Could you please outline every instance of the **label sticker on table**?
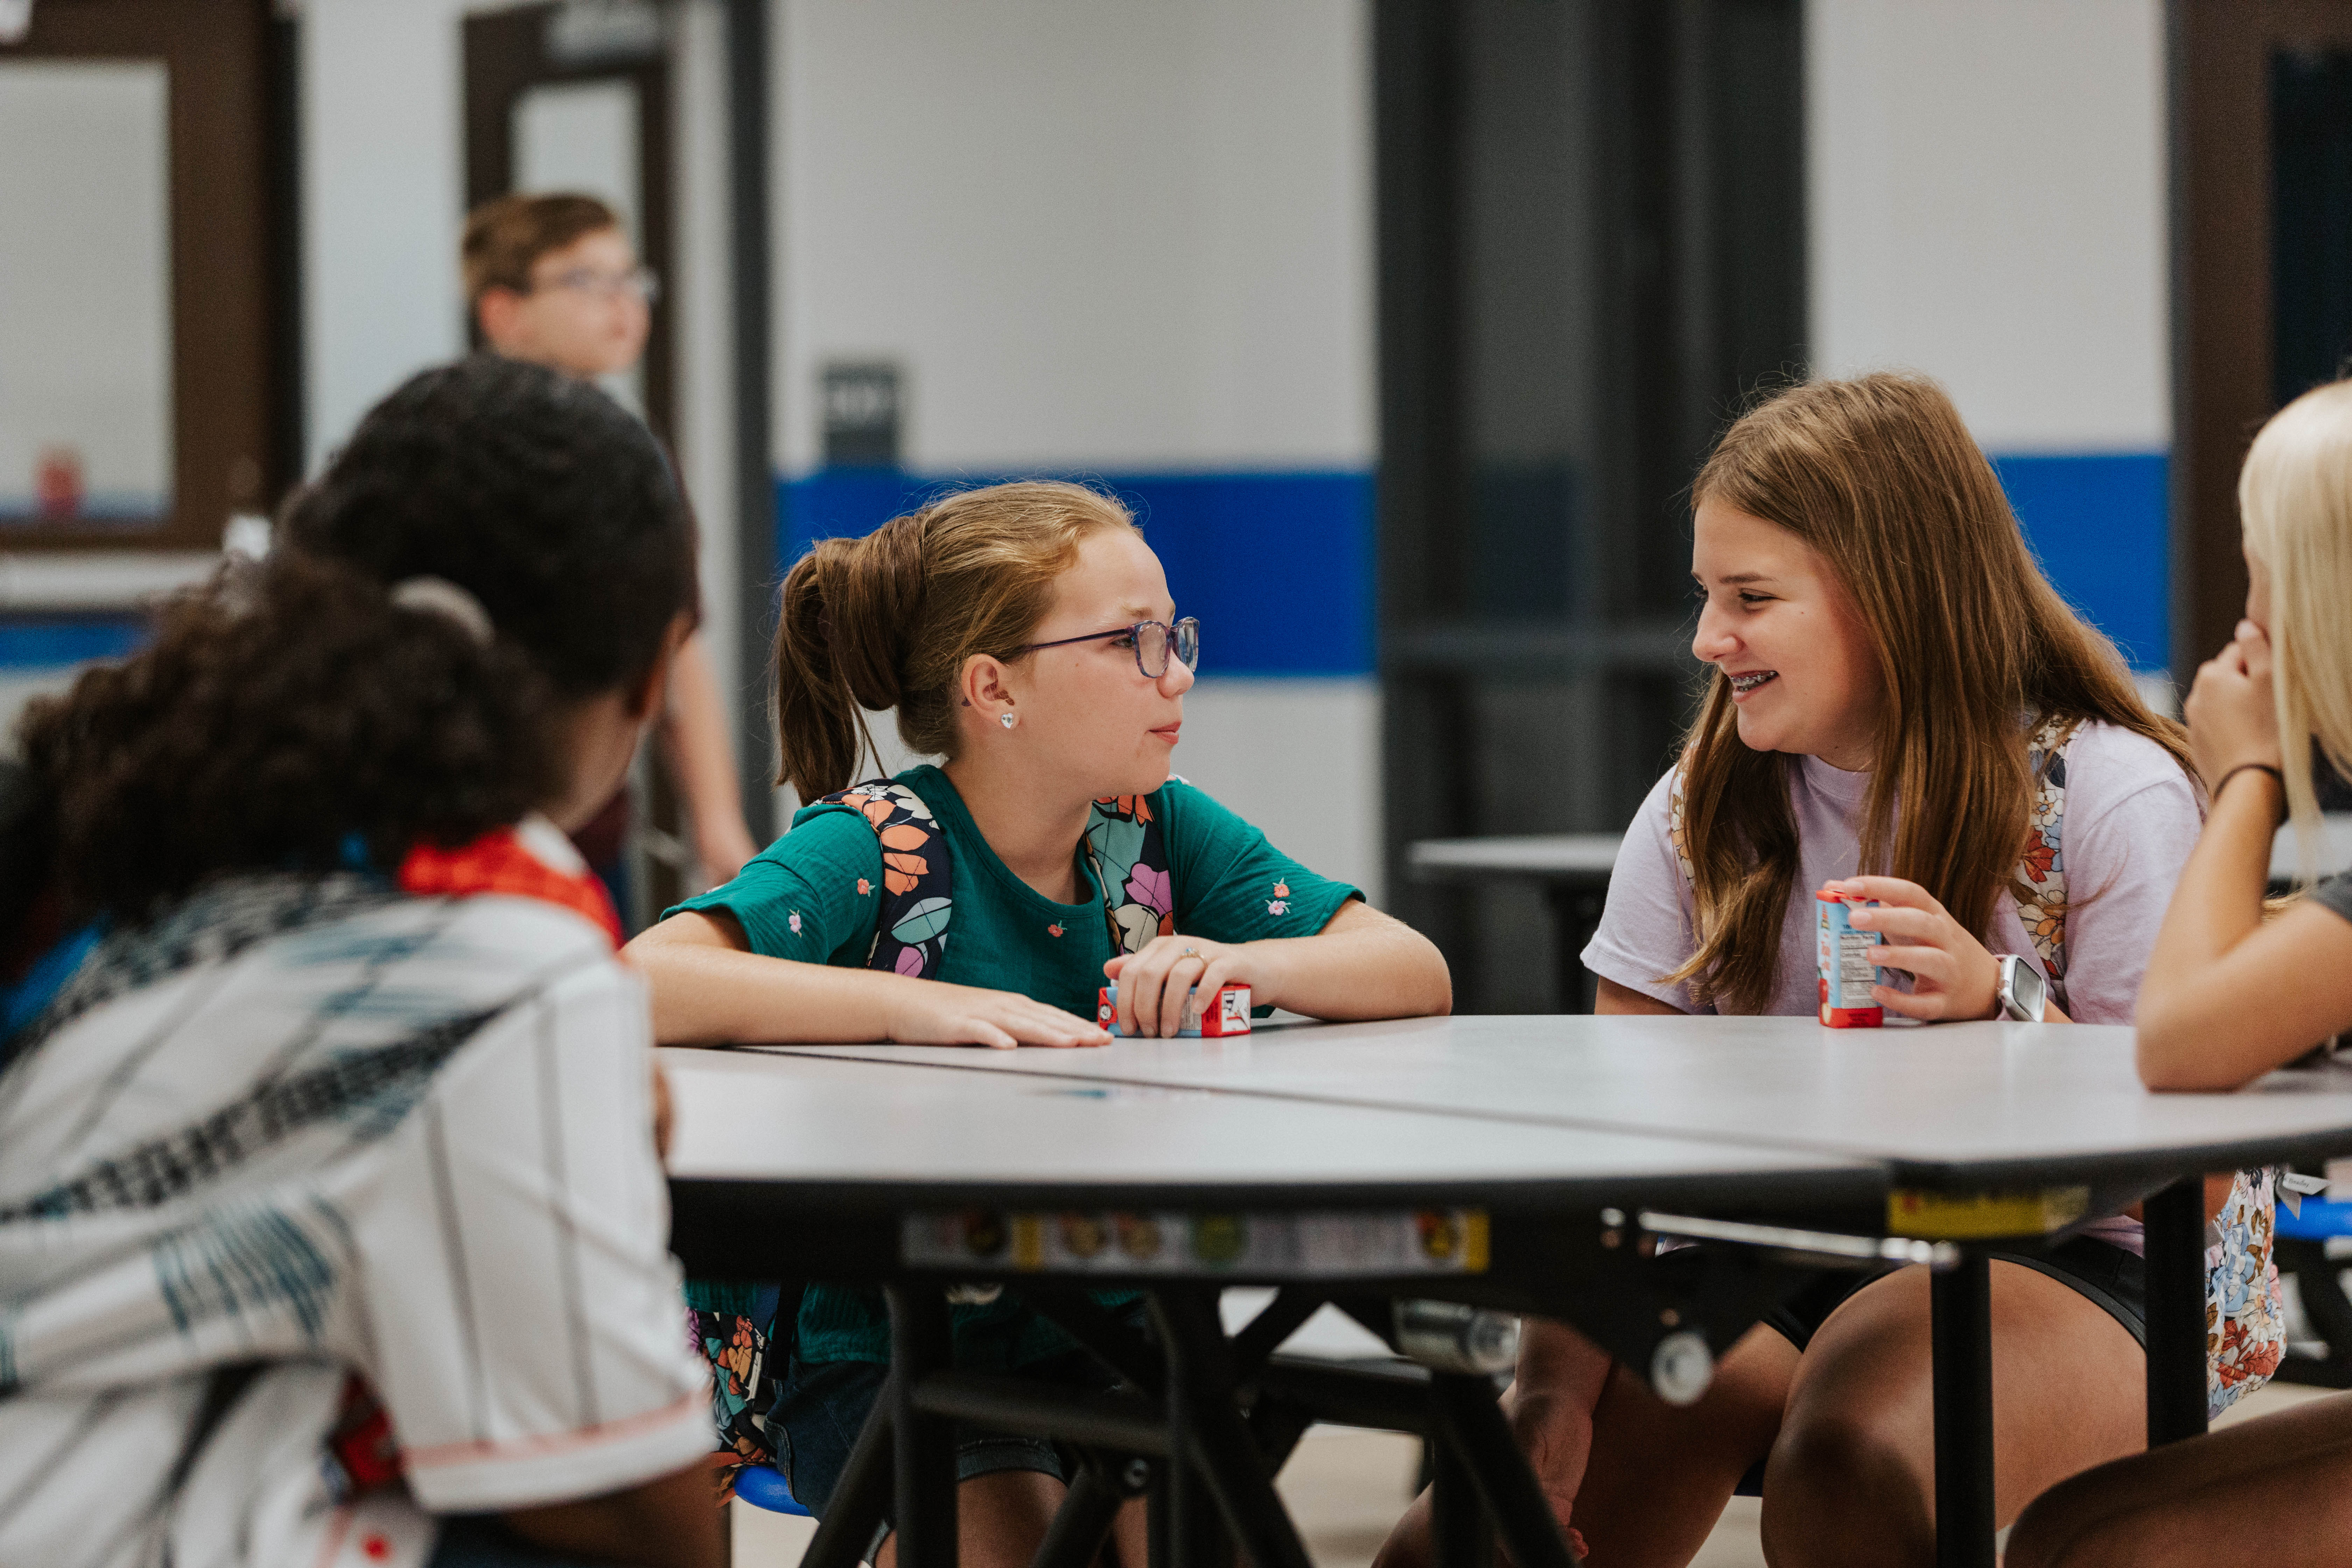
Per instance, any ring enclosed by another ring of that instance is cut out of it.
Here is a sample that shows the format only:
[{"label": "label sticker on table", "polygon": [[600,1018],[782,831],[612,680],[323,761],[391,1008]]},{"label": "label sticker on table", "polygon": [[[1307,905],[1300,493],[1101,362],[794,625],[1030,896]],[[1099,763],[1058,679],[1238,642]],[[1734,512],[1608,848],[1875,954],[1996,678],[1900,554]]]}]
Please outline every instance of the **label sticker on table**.
[{"label": "label sticker on table", "polygon": [[1950,1193],[1916,1189],[1896,1189],[1889,1195],[1888,1227],[1893,1235],[1936,1239],[2042,1235],[2060,1230],[2081,1220],[2088,1211],[2090,1190],[2085,1184],[2046,1188],[1969,1193]]},{"label": "label sticker on table", "polygon": [[972,1211],[908,1215],[902,1222],[902,1261],[911,1267],[960,1268],[977,1265],[1019,1272],[1191,1275],[1222,1273],[1320,1279],[1484,1273],[1488,1266],[1488,1216],[1481,1208],[1261,1214],[1174,1211]]}]

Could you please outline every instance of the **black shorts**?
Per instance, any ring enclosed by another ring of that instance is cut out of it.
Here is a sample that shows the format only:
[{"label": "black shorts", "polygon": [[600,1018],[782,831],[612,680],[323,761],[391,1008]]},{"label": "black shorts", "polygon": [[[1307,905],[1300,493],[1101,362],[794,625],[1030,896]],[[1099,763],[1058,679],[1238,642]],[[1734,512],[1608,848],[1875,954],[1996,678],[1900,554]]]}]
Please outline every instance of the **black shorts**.
[{"label": "black shorts", "polygon": [[[2061,1281],[2113,1316],[2146,1349],[2146,1292],[2144,1262],[2141,1257],[2105,1240],[2078,1236],[2041,1253],[1991,1252],[1989,1257],[2031,1268]],[[1802,1352],[1833,1310],[1864,1286],[1897,1270],[1898,1265],[1861,1271],[1822,1270],[1764,1315],[1761,1321]]]},{"label": "black shorts", "polygon": [[[768,1425],[777,1447],[777,1464],[788,1479],[793,1498],[822,1518],[840,1479],[851,1450],[880,1394],[888,1369],[882,1363],[860,1361],[806,1363],[795,1358]],[[1067,1482],[1075,1467],[1072,1455],[1049,1438],[983,1430],[958,1423],[955,1428],[958,1482],[1004,1470],[1034,1471]],[[1085,1352],[1075,1352],[1014,1368],[1015,1376],[1067,1387],[1107,1393],[1117,1385],[1118,1378]]]}]

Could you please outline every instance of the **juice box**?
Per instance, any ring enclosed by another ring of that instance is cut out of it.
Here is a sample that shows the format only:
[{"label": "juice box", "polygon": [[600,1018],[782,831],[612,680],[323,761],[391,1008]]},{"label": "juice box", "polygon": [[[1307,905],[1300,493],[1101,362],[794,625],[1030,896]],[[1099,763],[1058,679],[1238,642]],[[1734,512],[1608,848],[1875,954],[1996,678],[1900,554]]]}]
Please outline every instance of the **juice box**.
[{"label": "juice box", "polygon": [[1871,988],[1879,982],[1879,973],[1866,951],[1881,942],[1881,933],[1853,929],[1849,914],[1853,906],[1874,907],[1877,901],[1823,889],[1817,895],[1821,1023],[1829,1027],[1880,1027],[1884,1022],[1884,1009],[1871,997]]},{"label": "juice box", "polygon": [[[1217,990],[1203,1008],[1197,990],[1189,996],[1183,1025],[1176,1037],[1221,1037],[1247,1035],[1251,1032],[1252,992],[1245,984],[1229,984]],[[1115,984],[1099,988],[1097,1019],[1099,1026],[1116,1037],[1121,1034],[1118,1020],[1118,991]]]}]

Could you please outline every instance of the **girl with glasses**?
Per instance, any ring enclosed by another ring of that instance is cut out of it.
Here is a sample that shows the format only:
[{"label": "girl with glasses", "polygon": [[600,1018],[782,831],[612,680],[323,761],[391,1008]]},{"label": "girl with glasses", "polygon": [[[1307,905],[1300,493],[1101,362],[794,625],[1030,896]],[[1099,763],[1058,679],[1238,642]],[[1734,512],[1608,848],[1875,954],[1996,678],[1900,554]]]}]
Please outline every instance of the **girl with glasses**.
[{"label": "girl with glasses", "polygon": [[[1118,501],[1074,484],[1026,482],[971,489],[888,522],[866,539],[822,541],[786,576],[774,664],[782,778],[807,802],[790,830],[726,885],[680,906],[629,948],[652,983],[657,1037],[668,1043],[899,1040],[995,1047],[1102,1045],[1097,990],[1115,982],[1120,1033],[1175,1036],[1192,996],[1246,984],[1256,1005],[1341,1020],[1444,1014],[1451,1005],[1448,969],[1431,942],[1279,851],[1262,832],[1170,771],[1200,649],[1198,624],[1176,615],[1160,563]],[[820,1514],[883,1380],[888,1326],[877,1293],[818,1285],[803,1300],[783,1395],[764,1430],[734,1435],[749,1458],[770,1435],[797,1496]],[[1050,1442],[969,1430],[959,1446],[963,1563],[1025,1564],[1058,1504],[1066,1471]],[[1087,1384],[1100,1375],[1059,1331],[1007,1299],[954,1309],[958,1365]],[[886,709],[909,750],[942,759],[849,789],[869,741],[862,712]],[[1129,1568],[1144,1563],[1140,1508],[1123,1515],[1115,1541]],[[1135,1298],[1113,1295],[1111,1310],[1133,1313]]]}]

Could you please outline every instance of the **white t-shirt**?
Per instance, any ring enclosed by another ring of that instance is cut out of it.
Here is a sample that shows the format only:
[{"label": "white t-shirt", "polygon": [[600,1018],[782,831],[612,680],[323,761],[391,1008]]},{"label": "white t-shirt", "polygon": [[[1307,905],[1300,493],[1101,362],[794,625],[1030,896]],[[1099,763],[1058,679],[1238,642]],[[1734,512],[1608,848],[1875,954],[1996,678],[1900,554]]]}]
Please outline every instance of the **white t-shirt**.
[{"label": "white t-shirt", "polygon": [[[2070,905],[2065,926],[2066,1012],[2079,1023],[2129,1024],[2146,963],[2179,875],[2202,827],[2197,795],[2185,771],[2162,747],[2125,729],[2095,721],[2080,726],[2063,749],[2066,784],[2059,847]],[[1654,787],[1624,837],[1612,877],[1602,921],[1580,959],[1592,973],[1688,1012],[1713,1012],[1695,1003],[1686,987],[1660,981],[1696,952],[1692,896],[1669,837],[1670,773]],[[1824,883],[1858,874],[1860,814],[1871,777],[1802,756],[1790,772],[1790,801],[1801,858],[1780,935],[1780,952],[1767,1016],[1811,1015],[1819,1005],[1814,895]],[[1995,952],[2018,954],[2043,973],[2011,898],[2000,897],[1985,944]]]},{"label": "white t-shirt", "polygon": [[[103,1568],[169,1562],[235,1568],[398,1568],[427,1559],[435,1515],[541,1505],[621,1489],[679,1469],[713,1447],[705,1367],[688,1344],[664,1181],[651,1138],[649,1020],[643,988],[591,922],[552,904],[520,897],[407,898],[355,877],[238,879],[200,895],[151,930],[100,944],[0,1079],[0,1563]],[[404,1480],[360,1491],[328,1444],[354,1373],[378,1395],[404,1458]]]}]

